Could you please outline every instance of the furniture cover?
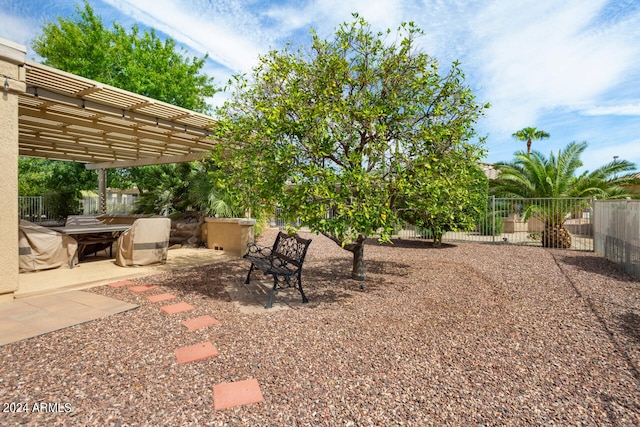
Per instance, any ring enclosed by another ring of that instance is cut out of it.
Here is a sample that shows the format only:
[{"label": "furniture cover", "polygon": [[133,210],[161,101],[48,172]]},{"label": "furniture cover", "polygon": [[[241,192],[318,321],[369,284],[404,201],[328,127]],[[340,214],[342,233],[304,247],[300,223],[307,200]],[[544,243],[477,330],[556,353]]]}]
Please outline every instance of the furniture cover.
[{"label": "furniture cover", "polygon": [[166,263],[171,227],[171,220],[168,218],[142,218],[136,220],[131,227],[120,236],[118,240],[118,247],[116,253],[116,264],[120,266],[140,266],[158,263]]},{"label": "furniture cover", "polygon": [[[116,232],[97,232],[93,233],[77,233],[79,234],[67,233],[73,235],[78,244],[78,261],[84,259],[87,254],[93,253],[94,255],[103,250],[109,249],[110,256],[112,256],[112,247],[118,236]],[[99,227],[107,225],[100,216],[90,215],[69,215],[66,220],[65,227]]]},{"label": "furniture cover", "polygon": [[75,256],[78,245],[74,239],[70,237],[36,224],[23,220],[19,220],[19,272],[30,272],[61,267],[61,266],[66,265],[72,266],[72,262],[76,263]]}]

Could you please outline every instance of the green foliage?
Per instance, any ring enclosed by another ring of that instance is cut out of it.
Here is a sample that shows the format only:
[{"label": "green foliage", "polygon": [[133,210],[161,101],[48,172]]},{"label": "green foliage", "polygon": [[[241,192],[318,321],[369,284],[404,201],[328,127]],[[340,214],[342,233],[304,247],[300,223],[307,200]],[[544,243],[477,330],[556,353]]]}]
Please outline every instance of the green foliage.
[{"label": "green foliage", "polygon": [[47,181],[51,175],[50,169],[43,167],[47,164],[47,160],[41,159],[25,158],[20,157],[18,161],[18,191],[20,196],[40,196],[44,194],[48,188]]},{"label": "green foliage", "polygon": [[50,215],[56,220],[63,221],[70,215],[79,214],[80,212],[79,195],[74,189],[60,189],[58,190],[50,190],[44,194],[44,203],[48,210]]},{"label": "green foliage", "polygon": [[104,26],[101,17],[95,14],[88,1],[85,0],[83,9],[76,5],[76,13],[70,18],[58,17],[57,22],[46,23],[42,29],[42,34],[35,38],[32,44],[34,51],[45,59],[45,64],[53,67],[188,109],[206,113],[212,109],[206,102],[216,91],[211,77],[201,73],[207,57],[201,58],[188,58],[184,49],[178,51],[176,41],[170,38],[162,42],[153,29],[141,32],[137,26],[133,26],[130,32],[115,22],[111,30]]},{"label": "green foliage", "polygon": [[199,211],[211,216],[224,217],[239,217],[244,213],[241,207],[215,185],[211,178],[211,171],[216,168],[212,162],[193,162],[189,163],[159,165],[152,167],[146,166],[126,169],[127,175],[123,179],[134,181],[140,193],[136,206],[137,212],[151,214],[170,214],[194,210]]},{"label": "green foliage", "polygon": [[493,236],[498,236],[504,232],[504,221],[502,217],[497,213],[492,216],[491,212],[487,212],[482,220],[479,224],[478,230],[480,235]]},{"label": "green foliage", "polygon": [[636,184],[638,180],[634,164],[625,160],[611,162],[591,172],[585,171],[576,176],[577,170],[583,166],[580,157],[587,147],[587,142],[572,142],[558,152],[557,157],[552,151],[548,158],[539,152],[533,151],[530,155],[521,151],[516,152],[513,162],[499,162],[494,165],[499,173],[498,178],[492,182],[490,190],[492,194],[501,197],[532,198],[595,197],[600,199],[617,198],[623,198],[632,196],[630,185]]},{"label": "green foliage", "polygon": [[401,214],[404,219],[411,223],[430,230],[434,240],[434,246],[438,246],[441,242],[442,236],[448,231],[468,231],[473,230],[486,209],[486,202],[488,194],[488,181],[482,169],[477,165],[475,155],[461,151],[451,151],[448,156],[439,158],[431,158],[428,163],[419,166],[411,176],[414,180],[403,196]]},{"label": "green foliage", "polygon": [[[445,159],[453,152],[474,160],[482,150],[468,142],[475,134],[473,125],[486,106],[478,105],[470,89],[464,85],[464,75],[456,62],[442,75],[435,59],[416,50],[416,39],[423,33],[411,23],[403,24],[395,37],[372,31],[367,22],[355,15],[354,23],[340,25],[333,39],[324,41],[314,34],[311,49],[273,51],[262,57],[253,72],[252,82],[236,76],[234,95],[219,112],[216,135],[223,143],[214,148],[211,159],[221,168],[215,172],[216,184],[253,213],[272,209],[279,201],[286,220],[299,219],[313,231],[325,234],[354,254],[354,278],[363,279],[362,245],[366,236],[379,233],[382,241],[388,241],[394,226],[400,220],[399,203],[423,177],[419,170],[432,162],[454,166]],[[448,185],[439,175],[441,187]]]},{"label": "green foliage", "polygon": [[71,214],[77,214],[80,206],[81,190],[95,190],[97,186],[97,172],[88,170],[80,163],[20,157],[18,164],[19,196],[45,196],[45,203],[51,215],[57,219],[62,219]]},{"label": "green foliage", "polygon": [[530,198],[551,198],[550,203],[526,203],[523,207],[523,218],[536,217],[544,223],[543,241],[554,247],[565,243],[546,236],[554,229],[561,229],[567,219],[586,207],[586,202],[581,204],[569,198],[597,197],[599,199],[607,199],[631,197],[634,186],[638,184],[638,175],[634,172],[635,164],[624,160],[611,162],[591,172],[586,170],[577,176],[577,170],[583,166],[580,156],[588,146],[586,142],[572,142],[555,155],[552,151],[548,158],[536,151],[529,153],[521,151],[516,152],[513,162],[501,162],[494,164],[499,174],[497,179],[491,183],[490,193],[499,197]]},{"label": "green foliage", "polygon": [[548,138],[551,136],[546,132],[538,129],[534,127],[527,127],[512,134],[513,137],[520,141],[527,141],[527,153],[530,154],[531,150],[532,140],[539,140]]}]

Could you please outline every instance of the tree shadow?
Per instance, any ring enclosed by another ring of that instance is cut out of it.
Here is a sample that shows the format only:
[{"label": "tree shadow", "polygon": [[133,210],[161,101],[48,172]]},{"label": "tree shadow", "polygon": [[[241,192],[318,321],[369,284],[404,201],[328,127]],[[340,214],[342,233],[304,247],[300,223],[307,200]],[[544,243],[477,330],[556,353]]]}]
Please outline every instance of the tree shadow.
[{"label": "tree shadow", "polygon": [[[252,273],[250,286],[245,288],[244,284],[250,265],[246,260],[238,259],[155,274],[139,279],[146,283],[165,287],[180,295],[194,294],[224,302],[237,302],[243,305],[243,301],[236,298],[244,292],[260,298],[269,293],[273,282],[272,275],[265,275],[257,269]],[[304,262],[302,270],[302,283],[304,292],[311,304],[302,306],[300,293],[294,289],[290,292],[286,290],[278,292],[274,301],[284,301],[290,306],[313,307],[319,302],[330,303],[342,302],[354,298],[354,291],[359,291],[361,282],[351,279],[351,259],[334,257],[315,262],[311,260]],[[383,292],[391,283],[392,276],[387,272],[399,269],[406,271],[410,266],[392,261],[367,261],[367,276],[364,282],[366,292]],[[406,272],[402,276],[410,273]]]},{"label": "tree shadow", "polygon": [[598,257],[582,255],[574,255],[572,256],[562,256],[562,262],[568,265],[571,265],[580,269],[586,272],[625,282],[637,282],[633,277],[628,274],[617,264],[603,257]]},{"label": "tree shadow", "polygon": [[409,275],[410,264],[387,260],[379,260],[365,259],[365,281],[359,281],[351,278],[352,260],[343,258],[328,258],[318,262],[313,262],[308,265],[304,264],[302,274],[303,282],[312,283],[315,289],[328,295],[335,293],[337,289],[348,290],[352,290],[361,289],[361,285],[364,284],[364,289],[368,291],[385,291],[392,283],[394,278],[401,277]]},{"label": "tree shadow", "polygon": [[366,245],[393,248],[421,249],[431,249],[435,250],[442,249],[448,249],[457,247],[457,245],[448,243],[443,243],[438,247],[434,247],[432,240],[404,239],[391,239],[392,244],[386,243],[381,243],[375,239],[367,239],[365,242]]},{"label": "tree shadow", "polygon": [[226,289],[227,280],[231,280],[237,278],[238,282],[243,281],[249,268],[234,260],[229,260],[222,262],[185,268],[161,273],[143,278],[146,283],[150,283],[174,289],[180,293],[191,293],[198,294],[218,300],[227,301],[231,300]]},{"label": "tree shadow", "polygon": [[618,317],[618,323],[620,328],[622,332],[634,341],[640,344],[640,315],[633,312],[628,312],[619,316]]}]

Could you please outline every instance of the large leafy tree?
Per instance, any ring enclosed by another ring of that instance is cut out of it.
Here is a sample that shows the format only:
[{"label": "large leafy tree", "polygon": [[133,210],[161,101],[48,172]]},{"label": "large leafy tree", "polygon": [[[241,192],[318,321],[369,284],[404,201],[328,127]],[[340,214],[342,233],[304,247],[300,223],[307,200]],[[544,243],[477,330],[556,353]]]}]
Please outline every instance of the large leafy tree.
[{"label": "large leafy tree", "polygon": [[540,130],[534,127],[526,127],[512,134],[511,136],[520,141],[526,141],[527,147],[527,153],[530,154],[531,152],[532,141],[537,140],[546,139],[550,137],[550,134],[545,131]]},{"label": "large leafy tree", "polygon": [[79,203],[81,195],[80,190],[94,190],[97,186],[97,175],[95,171],[86,170],[83,165],[77,163],[56,161],[34,158],[20,158],[18,164],[18,183],[20,196],[45,196],[45,203],[50,214],[57,218],[63,218],[70,214],[78,213]]},{"label": "large leafy tree", "polygon": [[[220,166],[219,185],[232,193],[254,212],[270,208],[279,201],[287,218],[300,220],[314,231],[324,234],[353,254],[353,279],[364,280],[364,244],[366,237],[378,233],[383,241],[388,241],[395,224],[400,220],[400,203],[425,176],[420,170],[445,159],[452,153],[459,153],[472,162],[481,155],[481,147],[468,142],[475,136],[473,125],[485,106],[477,104],[471,89],[464,84],[464,76],[457,62],[442,74],[435,59],[417,49],[415,39],[423,33],[411,23],[403,24],[395,35],[374,32],[365,20],[354,14],[354,21],[339,26],[333,39],[323,40],[313,33],[311,49],[273,51],[262,57],[254,70],[251,82],[239,77],[233,97],[219,112],[216,134],[223,142],[211,153],[215,162]],[[447,181],[438,175],[440,186],[447,186]]]},{"label": "large leafy tree", "polygon": [[[56,22],[46,23],[42,29],[42,34],[35,38],[32,44],[35,52],[42,56],[47,65],[191,110],[207,113],[212,112],[207,100],[217,92],[212,78],[201,72],[207,56],[189,58],[182,49],[178,49],[175,41],[170,38],[162,41],[153,29],[142,31],[135,25],[129,31],[115,22],[110,29],[104,25],[101,17],[97,15],[86,0],[82,7],[77,5],[75,14],[70,17],[59,17]],[[162,166],[149,166],[112,171],[107,178],[109,186],[119,188],[139,187],[146,193],[144,207],[145,211],[157,206],[156,213],[168,203],[174,209],[183,205],[180,194],[180,180],[184,171],[173,165]],[[51,172],[58,161],[39,165],[48,169],[47,176],[55,176]],[[156,202],[148,200],[154,195],[165,195],[168,199]],[[149,191],[149,181],[155,181],[162,190]],[[165,188],[173,183],[179,186],[174,189]],[[34,160],[23,160],[25,166]],[[166,189],[173,196],[167,196]],[[189,168],[198,168],[197,164]]]},{"label": "large leafy tree", "polygon": [[613,161],[592,171],[577,172],[583,165],[580,158],[587,146],[586,142],[572,142],[556,154],[552,153],[547,157],[535,150],[529,154],[522,151],[516,152],[513,162],[497,162],[495,166],[499,174],[497,179],[491,183],[490,193],[500,197],[531,198],[543,198],[556,199],[542,205],[532,204],[526,207],[525,217],[534,216],[544,222],[543,245],[547,247],[570,247],[570,235],[563,225],[573,209],[581,210],[584,206],[569,202],[568,198],[596,197],[600,199],[623,198],[633,196],[634,184],[638,184],[638,175],[634,173],[635,165],[625,160]]},{"label": "large leafy tree", "polygon": [[130,32],[115,22],[111,29],[104,26],[101,17],[95,14],[88,1],[84,1],[84,9],[76,5],[76,13],[69,18],[58,17],[57,22],[50,22],[45,24],[40,35],[33,40],[32,46],[35,52],[43,57],[45,64],[53,67],[188,109],[206,113],[210,112],[211,108],[207,103],[207,99],[215,94],[216,90],[212,78],[201,72],[207,58],[188,57],[183,49],[178,49],[175,40],[169,38],[162,41],[153,29],[141,31],[138,26],[133,26]]},{"label": "large leafy tree", "polygon": [[93,171],[86,170],[83,165],[76,163],[55,161],[43,159],[29,158],[20,158],[18,166],[19,178],[19,194],[22,196],[37,196],[53,190],[62,190],[75,192],[81,189],[86,190],[93,190],[97,188],[97,174]]}]

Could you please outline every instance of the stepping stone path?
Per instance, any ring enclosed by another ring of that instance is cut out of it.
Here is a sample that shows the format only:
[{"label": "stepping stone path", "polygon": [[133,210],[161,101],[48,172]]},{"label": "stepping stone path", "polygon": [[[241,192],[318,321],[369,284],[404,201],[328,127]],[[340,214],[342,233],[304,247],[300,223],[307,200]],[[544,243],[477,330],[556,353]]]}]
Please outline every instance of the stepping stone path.
[{"label": "stepping stone path", "polygon": [[[221,410],[265,401],[256,378],[248,380],[218,384],[213,387],[214,410]],[[218,351],[211,342],[202,342],[194,345],[179,348],[174,351],[178,364],[193,363],[215,357],[219,355]],[[194,331],[214,325],[221,325],[220,321],[209,315],[205,315],[180,322],[190,331]],[[142,293],[158,289],[157,285],[139,285],[129,279],[108,284],[108,286],[116,288],[127,287],[131,292]],[[192,311],[196,308],[184,301],[160,307],[162,311],[169,315]],[[151,302],[158,303],[172,300],[177,298],[174,294],[167,293],[150,295],[146,298]]]},{"label": "stepping stone path", "polygon": [[204,328],[209,326],[216,325],[220,325],[221,323],[220,321],[208,315],[204,315],[206,316],[202,316],[188,320],[182,322],[182,326],[183,325],[192,331]]},{"label": "stepping stone path", "polygon": [[178,303],[161,307],[161,310],[168,314],[174,314],[191,311],[195,310],[195,307],[194,307],[189,304],[184,302],[179,302],[181,303]]},{"label": "stepping stone path", "polygon": [[260,402],[264,401],[257,379],[251,379],[249,380],[241,381],[229,383],[225,383],[214,385],[213,391],[214,399],[214,410],[220,410],[243,405]]},{"label": "stepping stone path", "polygon": [[165,293],[165,294],[152,295],[146,298],[150,301],[153,302],[162,302],[177,298],[175,295],[169,293]]},{"label": "stepping stone path", "polygon": [[175,350],[175,354],[179,364],[184,364],[204,360],[209,358],[218,356],[218,352],[211,342],[204,342],[195,345],[179,348]]}]

